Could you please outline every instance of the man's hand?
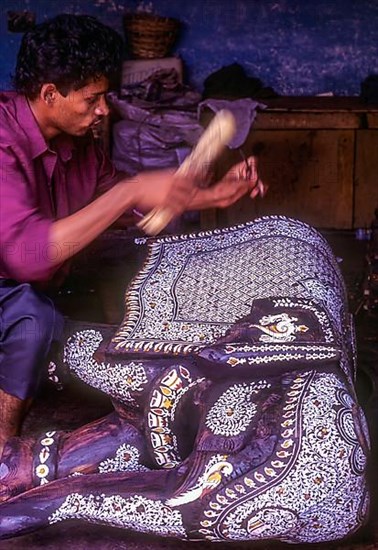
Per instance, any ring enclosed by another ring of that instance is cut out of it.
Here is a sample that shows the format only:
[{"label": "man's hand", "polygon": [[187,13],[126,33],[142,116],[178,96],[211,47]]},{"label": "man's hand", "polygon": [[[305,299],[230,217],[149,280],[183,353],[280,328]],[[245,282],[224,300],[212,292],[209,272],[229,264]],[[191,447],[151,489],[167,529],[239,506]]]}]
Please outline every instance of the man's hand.
[{"label": "man's hand", "polygon": [[137,175],[133,178],[125,181],[125,193],[129,193],[132,198],[133,205],[135,209],[142,213],[147,213],[155,208],[169,208],[173,215],[177,216],[187,209],[189,205],[198,191],[195,177],[190,175],[183,177],[171,170],[157,170],[155,171],[147,171]]},{"label": "man's hand", "polygon": [[263,197],[266,193],[267,187],[261,180],[258,175],[256,157],[251,156],[247,159],[233,166],[218,183],[208,188],[202,189],[198,189],[190,204],[188,209],[225,208],[231,205],[248,193],[252,200],[259,195]]},{"label": "man's hand", "polygon": [[267,187],[258,176],[257,159],[255,156],[250,156],[243,161],[235,165],[230,169],[222,180],[235,181],[243,180],[249,183],[250,195],[252,199],[260,195],[262,198],[266,193]]},{"label": "man's hand", "polygon": [[251,198],[265,194],[265,187],[258,176],[255,156],[250,158],[234,166],[229,170],[222,180],[215,185],[208,188],[201,188],[197,184],[195,174],[187,173],[185,177],[167,170],[145,172],[128,181],[125,187],[129,191],[134,208],[145,215],[138,225],[140,229],[150,235],[156,235],[174,218],[180,215],[183,211],[188,210],[211,208],[226,208],[248,193]]}]

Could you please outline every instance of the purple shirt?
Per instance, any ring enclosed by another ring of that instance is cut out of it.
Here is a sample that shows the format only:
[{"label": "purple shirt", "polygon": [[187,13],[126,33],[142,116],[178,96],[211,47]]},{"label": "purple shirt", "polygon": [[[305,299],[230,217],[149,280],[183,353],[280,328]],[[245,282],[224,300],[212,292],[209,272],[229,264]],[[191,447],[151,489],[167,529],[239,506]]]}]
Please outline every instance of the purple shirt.
[{"label": "purple shirt", "polygon": [[[12,94],[3,94],[0,99],[0,277],[14,279],[20,282],[45,282],[52,279],[60,266],[51,267],[51,258],[58,258],[62,251],[59,246],[50,241],[50,229],[54,220],[68,216],[89,203],[97,196],[110,188],[121,176],[89,134],[82,138],[73,138],[62,133],[47,144],[25,96]],[[63,243],[74,251],[76,243]]]}]

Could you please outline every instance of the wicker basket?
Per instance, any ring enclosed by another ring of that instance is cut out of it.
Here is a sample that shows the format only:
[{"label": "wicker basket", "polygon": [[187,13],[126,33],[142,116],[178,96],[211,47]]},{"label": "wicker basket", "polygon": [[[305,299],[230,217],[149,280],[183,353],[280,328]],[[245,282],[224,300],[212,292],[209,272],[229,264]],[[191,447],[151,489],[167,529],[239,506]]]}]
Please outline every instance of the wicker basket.
[{"label": "wicker basket", "polygon": [[177,36],[180,24],[178,20],[172,18],[162,17],[145,13],[125,15],[123,19],[125,34],[133,57],[145,59],[148,58],[161,58],[167,56]]}]

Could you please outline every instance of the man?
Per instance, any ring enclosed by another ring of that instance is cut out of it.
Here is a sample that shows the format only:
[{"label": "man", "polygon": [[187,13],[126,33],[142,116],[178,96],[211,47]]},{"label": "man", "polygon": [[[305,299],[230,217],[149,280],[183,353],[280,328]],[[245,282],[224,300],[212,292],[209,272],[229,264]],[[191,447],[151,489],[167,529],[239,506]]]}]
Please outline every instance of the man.
[{"label": "man", "polygon": [[61,282],[66,271],[66,262],[97,237],[129,209],[147,212],[154,208],[169,208],[176,216],[187,209],[228,206],[248,192],[256,196],[257,170],[247,179],[241,165],[237,165],[216,185],[207,189],[198,189],[193,177],[181,178],[169,171],[146,172],[130,179],[117,172],[101,150],[94,144],[91,131],[108,113],[105,96],[122,60],[122,41],[116,32],[88,16],[60,15],[25,34],[19,51],[14,81],[17,94],[0,103],[1,154],[0,232],[0,458],[6,440],[19,432],[23,416],[38,388],[48,352],[54,340],[58,340],[62,329],[62,320],[53,303],[42,290]]}]

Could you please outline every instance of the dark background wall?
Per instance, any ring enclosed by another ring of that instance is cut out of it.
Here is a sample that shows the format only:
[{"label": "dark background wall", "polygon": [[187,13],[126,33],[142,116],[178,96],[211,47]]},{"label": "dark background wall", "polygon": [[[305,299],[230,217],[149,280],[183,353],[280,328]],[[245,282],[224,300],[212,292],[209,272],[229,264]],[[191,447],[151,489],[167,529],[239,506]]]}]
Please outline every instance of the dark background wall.
[{"label": "dark background wall", "polygon": [[184,26],[174,52],[182,57],[185,64],[187,79],[200,90],[205,77],[222,66],[237,62],[244,67],[248,75],[257,77],[283,95],[312,95],[331,91],[336,95],[359,95],[360,83],[371,73],[378,74],[378,0],[170,0],[154,0],[150,2],[142,2],[134,0],[1,0],[0,37],[0,89],[10,89],[10,75],[13,70],[21,35],[7,31],[7,10],[30,10],[35,12],[37,23],[62,12],[92,14],[122,33],[122,16],[126,10],[131,11],[143,7],[161,15],[178,17]]}]

